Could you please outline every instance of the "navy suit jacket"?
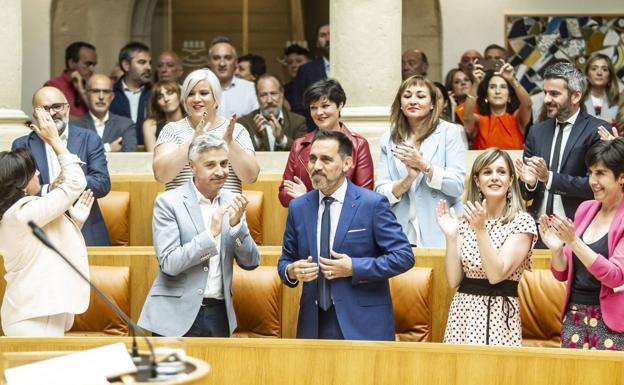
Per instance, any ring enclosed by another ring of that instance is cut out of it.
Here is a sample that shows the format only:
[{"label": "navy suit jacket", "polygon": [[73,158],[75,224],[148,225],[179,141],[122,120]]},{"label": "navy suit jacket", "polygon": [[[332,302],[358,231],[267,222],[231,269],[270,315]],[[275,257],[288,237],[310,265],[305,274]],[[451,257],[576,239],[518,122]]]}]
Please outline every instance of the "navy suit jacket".
[{"label": "navy suit jacket", "polygon": [[[151,83],[146,83],[140,96],[136,122],[135,121],[136,139],[136,143],[140,145],[144,144],[143,131],[143,123],[147,116],[151,94]],[[122,82],[123,76],[113,86],[114,97],[108,110],[116,115],[120,115],[131,119],[130,103],[124,92]]]},{"label": "navy suit jacket", "polygon": [[[585,156],[588,151],[599,139],[597,130],[600,125],[608,127],[608,123],[589,115],[581,105],[578,116],[572,128],[561,159],[559,172],[553,172],[550,191],[561,196],[566,216],[573,219],[578,206],[584,201],[593,198],[593,194],[589,186]],[[547,165],[550,165],[550,154],[555,135],[556,121],[553,117],[531,127],[525,142],[523,157],[539,156],[545,160]],[[529,191],[526,187],[521,181],[520,186],[524,199],[533,201],[528,210],[535,219],[544,198],[546,187],[545,183],[539,181],[535,191]]]},{"label": "navy suit jacket", "polygon": [[292,90],[292,100],[290,100],[292,111],[306,117],[307,124],[309,132],[315,129],[316,127],[306,107],[303,103],[303,95],[306,89],[311,85],[316,82],[327,78],[324,61],[322,57],[318,57],[298,68],[297,75],[293,81]]},{"label": "navy suit jacket", "polygon": [[[385,197],[379,194],[357,186],[347,180],[348,185],[332,248],[335,252],[347,254],[352,259],[353,277],[329,280],[336,314],[344,337],[351,340],[395,340],[393,309],[388,279],[406,271],[414,265],[414,258],[411,247]],[[313,190],[292,201],[289,207],[281,257],[278,262],[278,272],[282,280],[287,286],[294,287],[285,277],[286,266],[295,261],[310,256],[318,263],[317,240],[317,226],[319,203],[319,190]],[[297,338],[318,339],[317,280],[303,283],[298,323]]]},{"label": "navy suit jacket", "polygon": [[[111,186],[103,144],[96,132],[88,129],[78,127],[70,123],[68,127],[68,140],[67,147],[69,152],[78,156],[84,164],[82,168],[87,180],[87,188],[92,190],[95,198],[101,198],[109,193]],[[51,183],[49,175],[48,166],[44,142],[33,132],[28,135],[16,139],[12,144],[12,150],[22,147],[29,148],[35,160],[36,166],[40,173],[39,180],[42,185]],[[104,221],[96,199],[92,207],[91,212],[84,225],[82,231],[87,246],[110,246],[110,241]]]},{"label": "navy suit jacket", "polygon": [[[109,117],[105,124],[104,130],[101,140],[102,138],[103,143],[110,143],[116,140],[120,137],[122,138],[122,145],[121,152],[131,152],[136,151],[136,135],[135,126],[131,119],[118,115],[109,112]],[[89,113],[74,122],[78,126],[96,131],[95,124],[91,115]]]}]

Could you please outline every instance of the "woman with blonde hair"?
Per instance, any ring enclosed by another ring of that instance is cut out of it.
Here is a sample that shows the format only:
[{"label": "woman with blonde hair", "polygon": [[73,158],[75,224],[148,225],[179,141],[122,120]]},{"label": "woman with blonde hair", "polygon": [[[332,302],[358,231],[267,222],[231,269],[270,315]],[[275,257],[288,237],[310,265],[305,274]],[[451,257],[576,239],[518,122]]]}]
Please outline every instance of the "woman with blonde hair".
[{"label": "woman with blonde hair", "polygon": [[172,80],[163,80],[155,83],[152,89],[152,94],[150,98],[150,106],[149,117],[143,122],[143,132],[145,148],[146,152],[152,152],[155,146],[156,141],[162,130],[167,123],[181,120],[184,116],[182,111],[183,107],[181,96],[181,90],[179,84]]},{"label": "woman with blonde hair", "polygon": [[462,136],[462,127],[440,119],[441,106],[438,101],[440,95],[432,82],[419,75],[415,75],[403,81],[398,90],[391,108],[391,130],[381,136],[381,156],[376,169],[378,176],[375,190],[387,197],[396,216],[411,244],[420,247],[444,247],[444,238],[436,226],[435,212],[437,203],[441,198],[447,200],[450,206],[460,211],[461,207],[460,197],[464,189],[465,163],[466,148]]},{"label": "woman with blonde hair", "polygon": [[157,140],[154,150],[153,169],[156,180],[165,184],[167,190],[181,186],[193,176],[188,161],[188,153],[189,145],[195,137],[208,132],[224,140],[228,146],[229,173],[223,188],[236,193],[242,193],[242,183],[254,183],[261,169],[255,157],[254,147],[248,132],[243,126],[237,123],[235,113],[228,119],[218,115],[217,111],[222,99],[222,88],[216,75],[206,68],[193,71],[185,79],[182,88],[182,102],[187,115],[183,119],[166,124]]},{"label": "woman with blonde hair", "polygon": [[445,268],[447,280],[450,286],[458,289],[451,304],[443,342],[461,344],[521,346],[522,340],[517,289],[523,270],[530,269],[532,250],[537,237],[535,221],[525,210],[512,160],[507,152],[491,147],[479,155],[473,164],[471,172],[466,182],[466,191],[464,199],[464,213],[460,219],[443,199],[438,203],[437,219],[446,239],[446,251]]},{"label": "woman with blonde hair", "polygon": [[616,121],[616,116],[618,112],[620,92],[616,73],[610,58],[602,53],[594,53],[589,58],[584,70],[588,81],[588,86],[585,95],[585,107],[588,113],[612,124]]}]

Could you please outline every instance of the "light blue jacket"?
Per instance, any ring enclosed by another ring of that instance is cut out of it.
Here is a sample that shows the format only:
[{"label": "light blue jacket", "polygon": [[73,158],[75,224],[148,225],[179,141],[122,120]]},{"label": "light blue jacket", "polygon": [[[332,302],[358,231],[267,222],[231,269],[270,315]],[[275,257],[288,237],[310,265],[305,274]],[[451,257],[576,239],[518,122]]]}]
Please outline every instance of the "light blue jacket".
[{"label": "light blue jacket", "polygon": [[[619,108],[618,103],[610,107],[609,102],[606,98],[603,98],[600,116],[603,117],[607,117],[616,120],[617,114]],[[593,105],[591,96],[587,95],[584,102],[587,113],[593,116],[596,116],[595,111]],[[609,126],[605,128],[610,129]]]},{"label": "light blue jacket", "polygon": [[[423,247],[445,247],[445,238],[436,221],[436,207],[440,199],[445,199],[450,207],[454,208],[456,215],[461,215],[462,208],[460,198],[464,188],[466,146],[462,139],[463,128],[459,125],[440,120],[438,126],[432,134],[424,140],[421,146],[421,150],[425,159],[430,161],[433,169],[433,176],[430,182],[421,172],[408,191],[400,197],[394,197],[391,191],[393,184],[407,176],[407,170],[403,163],[393,156],[391,149],[397,145],[392,142],[390,130],[380,138],[381,148],[381,154],[379,162],[375,170],[377,177],[375,190],[389,198],[393,210],[405,233],[411,238],[409,229],[413,227],[413,219],[410,212],[417,212],[417,222]],[[416,244],[416,239],[410,239],[411,244]]]}]

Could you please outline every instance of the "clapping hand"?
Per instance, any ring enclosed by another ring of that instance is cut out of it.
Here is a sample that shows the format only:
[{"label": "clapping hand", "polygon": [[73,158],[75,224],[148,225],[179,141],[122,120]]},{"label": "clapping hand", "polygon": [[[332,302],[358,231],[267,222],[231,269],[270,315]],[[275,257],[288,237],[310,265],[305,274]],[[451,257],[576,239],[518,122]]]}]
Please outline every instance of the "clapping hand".
[{"label": "clapping hand", "polygon": [[92,192],[89,188],[81,194],[79,198],[73,206],[69,208],[69,213],[72,218],[78,223],[80,227],[85,223],[90,213],[91,208],[94,202],[94,197]]},{"label": "clapping hand", "polygon": [[229,221],[230,227],[236,226],[240,221],[245,211],[248,201],[246,197],[241,194],[237,194],[229,203],[228,211],[229,215]]},{"label": "clapping hand", "polygon": [[307,191],[306,187],[299,177],[294,176],[292,181],[288,180],[284,180],[284,187],[286,192],[290,197],[295,198],[305,194]]},{"label": "clapping hand", "polygon": [[228,126],[223,136],[223,139],[228,145],[232,143],[233,138],[233,134],[236,122],[236,120],[237,116],[234,112],[228,122]]},{"label": "clapping hand", "polygon": [[204,111],[200,120],[198,124],[195,126],[194,131],[194,136],[196,137],[205,133],[209,131],[211,124],[208,118],[207,112]]},{"label": "clapping hand", "polygon": [[399,144],[391,150],[394,156],[407,166],[415,169],[421,171],[427,168],[428,163],[427,162],[422,155],[423,154],[412,145],[404,143],[405,144]]},{"label": "clapping hand", "polygon": [[501,61],[501,66],[498,72],[494,73],[500,76],[507,81],[511,83],[514,79],[514,77],[515,73],[514,68],[511,64],[506,62],[502,59],[499,59],[500,63]]},{"label": "clapping hand", "polygon": [[612,127],[612,132],[610,132],[602,125],[598,127],[598,133],[601,140],[606,141],[612,140],[618,137],[619,137],[619,135],[616,127]]},{"label": "clapping hand", "polygon": [[572,221],[568,218],[563,218],[556,214],[549,217],[549,222],[550,226],[559,240],[566,244],[570,244],[575,240],[577,236],[574,230],[574,225]]},{"label": "clapping hand", "polygon": [[436,218],[439,225],[446,238],[456,236],[458,231],[459,221],[457,217],[453,208],[449,210],[448,205],[446,200],[442,199],[438,202],[436,210]]},{"label": "clapping hand", "polygon": [[525,157],[525,161],[526,165],[530,166],[535,174],[538,180],[544,183],[548,182],[549,174],[549,170],[545,160],[540,157],[534,156],[532,157]]},{"label": "clapping hand", "polygon": [[539,219],[539,231],[542,242],[549,248],[552,252],[557,253],[561,251],[563,247],[563,242],[558,236],[551,224],[552,218],[546,215],[542,215]]},{"label": "clapping hand", "polygon": [[516,170],[519,177],[524,183],[530,186],[534,186],[538,183],[537,174],[533,166],[526,164],[520,159],[516,159],[515,164]]},{"label": "clapping hand", "polygon": [[464,207],[464,212],[463,216],[468,222],[470,226],[475,232],[480,231],[485,229],[485,225],[487,220],[487,201],[484,199],[482,203],[477,202],[473,202],[467,201]]}]

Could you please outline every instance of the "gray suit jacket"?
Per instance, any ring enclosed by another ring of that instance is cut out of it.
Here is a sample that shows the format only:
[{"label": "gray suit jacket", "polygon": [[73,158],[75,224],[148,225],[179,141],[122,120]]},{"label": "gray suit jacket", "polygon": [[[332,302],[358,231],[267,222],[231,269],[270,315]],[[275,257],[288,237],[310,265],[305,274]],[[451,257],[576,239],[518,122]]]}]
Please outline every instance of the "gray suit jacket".
[{"label": "gray suit jacket", "polygon": [[[208,276],[209,258],[218,253],[214,242],[206,230],[191,179],[184,185],[159,195],[155,202],[153,217],[153,231],[154,245],[159,264],[159,271],[142,310],[138,323],[141,327],[164,336],[182,336],[190,329],[200,309]],[[259,265],[259,252],[250,234],[244,218],[241,226],[235,234],[230,234],[229,220],[226,213],[223,219],[220,248],[220,257],[224,294],[229,325],[230,335],[237,326],[232,297],[232,279],[234,258],[240,267],[250,271]],[[234,198],[235,194],[221,189],[220,205]]]},{"label": "gray suit jacket", "polygon": [[[131,152],[136,151],[137,144],[135,126],[131,119],[109,112],[109,118],[105,124],[105,128],[101,139],[105,143],[110,143],[122,136],[122,152]],[[91,116],[89,113],[74,122],[75,125],[96,131],[95,125]]]}]

